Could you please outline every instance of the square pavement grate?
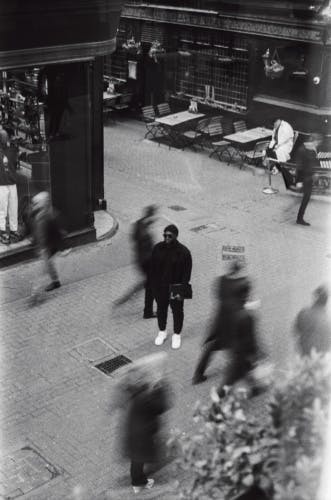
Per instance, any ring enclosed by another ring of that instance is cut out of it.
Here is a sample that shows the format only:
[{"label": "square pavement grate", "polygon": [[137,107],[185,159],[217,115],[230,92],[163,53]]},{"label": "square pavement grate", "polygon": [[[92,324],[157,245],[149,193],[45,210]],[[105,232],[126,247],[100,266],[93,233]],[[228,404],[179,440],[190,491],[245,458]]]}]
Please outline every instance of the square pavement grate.
[{"label": "square pavement grate", "polygon": [[117,353],[115,349],[100,338],[96,337],[88,340],[80,344],[75,346],[69,350],[69,354],[78,360],[87,361],[92,364],[99,362],[103,359],[109,358],[111,356],[115,356]]},{"label": "square pavement grate", "polygon": [[122,355],[120,355],[113,358],[105,361],[94,366],[98,369],[107,375],[112,373],[119,368],[127,364],[131,363],[130,359]]},{"label": "square pavement grate", "polygon": [[168,208],[175,211],[181,211],[188,210],[184,207],[179,205],[171,205],[173,206],[169,206]]}]

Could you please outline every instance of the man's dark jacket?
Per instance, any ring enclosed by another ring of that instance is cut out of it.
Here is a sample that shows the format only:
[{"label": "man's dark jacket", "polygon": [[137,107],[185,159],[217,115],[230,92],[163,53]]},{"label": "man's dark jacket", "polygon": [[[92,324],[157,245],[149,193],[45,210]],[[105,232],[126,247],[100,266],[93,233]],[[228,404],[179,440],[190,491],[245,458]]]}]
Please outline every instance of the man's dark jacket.
[{"label": "man's dark jacket", "polygon": [[182,244],[176,240],[169,244],[169,245],[164,242],[161,242],[155,245],[152,253],[151,266],[151,275],[150,275],[152,287],[155,291],[169,287],[170,284],[184,284],[189,283],[191,277],[192,263],[192,259],[190,251]]}]

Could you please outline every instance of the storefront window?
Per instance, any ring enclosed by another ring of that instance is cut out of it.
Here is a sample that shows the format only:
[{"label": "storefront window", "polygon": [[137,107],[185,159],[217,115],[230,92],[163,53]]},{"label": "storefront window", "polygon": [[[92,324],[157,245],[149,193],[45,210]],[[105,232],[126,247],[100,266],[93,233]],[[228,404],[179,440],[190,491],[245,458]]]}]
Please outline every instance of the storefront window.
[{"label": "storefront window", "polygon": [[199,98],[203,100],[222,104],[235,109],[246,109],[247,105],[248,81],[248,47],[245,39],[232,39],[224,34],[202,33],[194,40],[192,32],[182,31],[179,42],[179,62],[177,67],[176,88],[177,93]]},{"label": "storefront window", "polygon": [[[314,47],[303,44],[278,44],[272,43],[259,53],[258,70],[256,75],[259,91],[259,93],[286,100],[303,102],[305,104],[318,105],[319,86],[322,72],[322,55],[319,47]],[[274,59],[284,69],[277,75],[269,75],[264,66],[270,63]],[[269,55],[269,61],[266,59]]]},{"label": "storefront window", "polygon": [[0,171],[0,226],[1,248],[9,244],[14,244],[24,240],[28,232],[28,222],[30,202],[32,197],[39,191],[51,191],[50,178],[48,138],[45,116],[45,99],[48,91],[46,79],[41,80],[41,68],[21,68],[16,70],[2,71],[0,75],[0,136],[1,140]]}]

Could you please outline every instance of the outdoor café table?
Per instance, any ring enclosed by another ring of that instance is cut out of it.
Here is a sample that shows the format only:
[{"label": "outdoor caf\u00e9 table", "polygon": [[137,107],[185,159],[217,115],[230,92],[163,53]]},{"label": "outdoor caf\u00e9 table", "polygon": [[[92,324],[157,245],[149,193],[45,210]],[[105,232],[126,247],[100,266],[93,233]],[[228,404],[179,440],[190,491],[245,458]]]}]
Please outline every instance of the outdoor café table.
[{"label": "outdoor caf\u00e9 table", "polygon": [[192,113],[188,111],[182,111],[180,112],[156,118],[155,121],[160,124],[163,128],[170,141],[173,145],[181,147],[183,144],[180,134],[185,127],[188,123],[198,119],[202,118],[206,115],[202,113]]},{"label": "outdoor caf\u00e9 table", "polygon": [[243,157],[243,153],[254,148],[255,144],[260,141],[271,139],[272,135],[272,130],[264,127],[257,127],[225,136],[224,135],[223,139],[231,143],[231,144],[239,155],[242,160]]}]

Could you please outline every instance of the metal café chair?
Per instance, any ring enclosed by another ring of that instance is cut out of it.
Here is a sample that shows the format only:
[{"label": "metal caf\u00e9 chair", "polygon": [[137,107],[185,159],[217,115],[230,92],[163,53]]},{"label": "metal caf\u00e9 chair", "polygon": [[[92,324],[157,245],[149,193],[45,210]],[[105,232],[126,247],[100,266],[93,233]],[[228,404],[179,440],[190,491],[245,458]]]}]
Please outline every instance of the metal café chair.
[{"label": "metal caf\u00e9 chair", "polygon": [[183,150],[187,146],[191,146],[194,148],[195,145],[199,145],[202,148],[205,138],[208,133],[208,126],[211,118],[204,118],[199,120],[195,128],[185,131],[181,135],[184,141],[183,146]]},{"label": "metal caf\u00e9 chair", "polygon": [[151,104],[148,106],[142,107],[141,112],[142,110],[142,118],[145,123],[146,128],[146,132],[144,138],[151,136],[151,138],[155,138],[160,134],[162,135],[163,130],[162,126],[155,121],[156,116],[154,108]]},{"label": "metal caf\u00e9 chair", "polygon": [[165,103],[161,103],[156,106],[157,107],[157,111],[159,116],[165,116],[171,114],[171,110],[169,105],[166,101]]},{"label": "metal caf\u00e9 chair", "polygon": [[234,122],[233,123],[233,127],[235,131],[235,133],[245,131],[247,130],[247,126],[245,121],[241,120]]},{"label": "metal caf\u00e9 chair", "polygon": [[208,130],[205,141],[208,147],[210,147],[212,150],[209,156],[210,158],[214,155],[216,155],[221,162],[224,152],[228,155],[230,163],[232,156],[229,149],[232,145],[227,141],[223,139],[224,132],[221,120],[222,118],[221,116],[217,117],[212,117],[208,126]]}]

